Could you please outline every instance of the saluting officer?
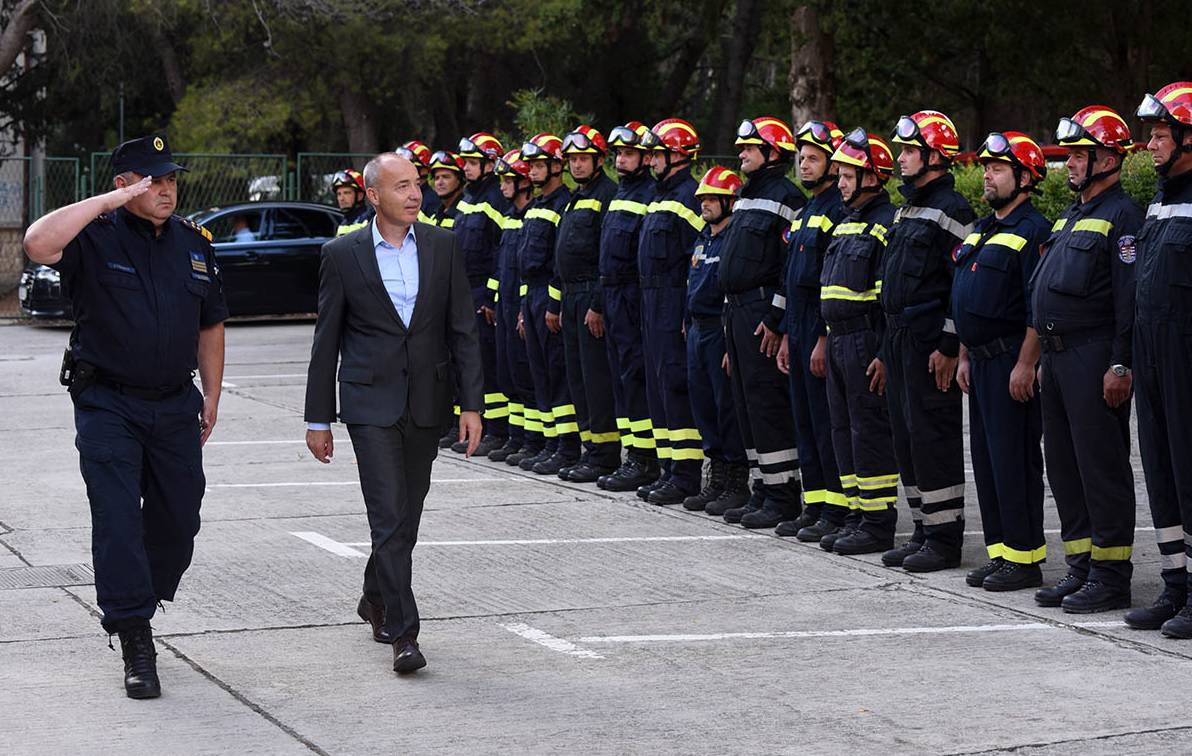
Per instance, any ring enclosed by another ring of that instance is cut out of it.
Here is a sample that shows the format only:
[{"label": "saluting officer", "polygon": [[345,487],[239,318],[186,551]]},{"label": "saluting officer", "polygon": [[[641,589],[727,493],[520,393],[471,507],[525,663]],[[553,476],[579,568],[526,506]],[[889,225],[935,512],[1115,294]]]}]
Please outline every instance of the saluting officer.
[{"label": "saluting officer", "polygon": [[1068,574],[1055,586],[1036,591],[1036,602],[1043,606],[1061,606],[1066,613],[1089,613],[1129,607],[1135,515],[1135,497],[1129,453],[1129,424],[1135,288],[1136,234],[1142,222],[1142,212],[1120,186],[1120,169],[1132,139],[1125,121],[1111,109],[1096,104],[1060,120],[1056,142],[1068,149],[1068,185],[1079,196],[1055,223],[1031,282],[1032,312],[1043,353],[1040,378],[1046,471],[1060,517]]},{"label": "saluting officer", "polygon": [[754,480],[753,493],[743,506],[725,511],[724,520],[751,528],[772,528],[799,515],[802,508],[797,445],[788,382],[773,360],[780,346],[779,319],[771,307],[782,279],[790,227],[806,200],[786,175],[797,149],[790,126],[775,117],[761,117],[740,122],[736,139],[742,171],[746,178],[722,247],[718,278],[726,299],[725,314],[727,361],[739,424]]},{"label": "saluting officer", "polygon": [[781,536],[793,536],[812,543],[843,525],[849,510],[848,498],[844,495],[833,448],[830,419],[826,395],[827,353],[827,328],[820,311],[822,260],[836,225],[847,213],[836,179],[839,171],[830,158],[841,143],[844,135],[833,122],[812,120],[804,124],[795,135],[799,154],[798,172],[802,186],[812,196],[791,226],[784,280],[774,304],[781,318],[780,325],[785,333],[775,360],[780,370],[788,374],[805,508],[798,518],[780,523],[774,532]]},{"label": "saluting officer", "polygon": [[[164,135],[123,142],[112,154],[115,190],[48,213],[28,228],[24,247],[31,260],[59,269],[72,301],[76,321],[63,371],[74,406],[80,465],[92,511],[92,544],[97,598],[106,632],[119,634],[125,666],[125,690],[130,698],[152,698],[161,695],[150,622],[159,601],[171,601],[191,560],[205,485],[201,450],[216,422],[224,360],[224,321],[228,314],[209,232],[173,213],[177,203],[176,173],[185,169],[174,163]],[[202,392],[192,383],[196,368],[201,376]]]},{"label": "saluting officer", "polygon": [[[488,288],[496,267],[496,253],[501,240],[502,224],[508,205],[502,194],[498,180],[494,174],[494,162],[505,154],[502,145],[491,133],[477,132],[459,141],[459,156],[464,160],[464,174],[468,184],[457,206],[457,214],[453,228],[464,256],[465,266],[474,302],[485,383],[485,408],[483,414],[483,437],[474,454],[484,456],[506,444],[508,436],[509,399],[501,390],[497,378],[494,288]],[[457,441],[451,449],[461,454],[466,451],[466,442]]]},{"label": "saluting officer", "polygon": [[971,232],[975,215],[965,198],[955,191],[950,160],[960,151],[957,131],[948,117],[936,111],[926,110],[898,119],[893,140],[902,147],[898,160],[904,184],[899,189],[907,201],[896,213],[887,251],[880,299],[888,324],[883,354],[888,377],[891,422],[902,482],[916,527],[908,543],[883,554],[882,563],[916,572],[933,571],[959,565],[963,535],[965,478],[961,392],[952,384],[960,348],[951,315],[952,253]]},{"label": "saluting officer", "polygon": [[1167,637],[1192,639],[1192,611],[1187,606],[1188,583],[1186,551],[1192,550],[1192,433],[1192,339],[1192,184],[1192,82],[1175,82],[1144,98],[1136,115],[1151,126],[1148,148],[1162,182],[1137,239],[1137,297],[1134,339],[1134,360],[1140,449],[1160,556],[1163,593],[1152,606],[1127,612],[1125,622],[1136,629],[1161,629]]},{"label": "saluting officer", "polygon": [[1020,131],[991,132],[977,153],[984,168],[984,197],[995,212],[977,222],[974,230],[956,252],[951,308],[962,347],[956,382],[969,397],[970,450],[989,563],[969,573],[967,584],[990,591],[1016,590],[1042,585],[1041,563],[1046,555],[1043,527],[1043,498],[1042,421],[1034,384],[1040,344],[1031,323],[1027,285],[1038,262],[1040,250],[1049,233],[1049,223],[1031,204],[1030,194],[1046,175],[1046,162],[1039,145]]},{"label": "saluting officer", "polygon": [[564,480],[583,483],[595,482],[602,476],[614,473],[621,463],[621,447],[613,396],[612,379],[604,337],[599,270],[601,226],[617,187],[602,169],[607,146],[603,136],[590,125],[582,124],[563,138],[562,153],[577,187],[566,206],[559,227],[556,248],[556,267],[562,287],[561,324],[569,394],[575,407],[583,452],[578,463],[561,469],[557,475]]}]

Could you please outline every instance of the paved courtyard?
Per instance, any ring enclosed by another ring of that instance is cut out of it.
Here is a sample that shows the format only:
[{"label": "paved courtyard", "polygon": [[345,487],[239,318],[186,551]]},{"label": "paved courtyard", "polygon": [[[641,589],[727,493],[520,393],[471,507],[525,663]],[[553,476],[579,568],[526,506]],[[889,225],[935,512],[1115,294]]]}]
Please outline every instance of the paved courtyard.
[{"label": "paved courtyard", "polygon": [[[98,625],[90,557],[89,514],[73,442],[72,406],[56,379],[67,330],[23,325],[0,326],[0,664],[0,754],[130,753],[849,753],[1175,754],[1192,752],[1192,715],[1183,698],[1192,670],[1192,645],[1125,628],[1119,613],[1081,617],[1035,606],[1030,592],[995,595],[965,586],[963,571],[985,561],[974,491],[970,485],[964,569],[922,577],[883,567],[876,556],[849,558],[691,513],[446,453],[437,460],[415,557],[415,587],[423,617],[421,642],[430,666],[412,678],[393,675],[390,648],[374,643],[354,612],[369,533],[347,430],[337,425],[334,464],[318,465],[305,450],[301,417],[311,322],[229,325],[226,384],[217,429],[204,454],[208,483],[195,559],[175,602],[154,619],[164,693],[157,701],[128,701],[121,688],[121,660]],[[1157,555],[1138,460],[1134,602],[1147,605],[1159,591]],[[1047,500],[1048,580],[1064,571],[1054,503]]]}]

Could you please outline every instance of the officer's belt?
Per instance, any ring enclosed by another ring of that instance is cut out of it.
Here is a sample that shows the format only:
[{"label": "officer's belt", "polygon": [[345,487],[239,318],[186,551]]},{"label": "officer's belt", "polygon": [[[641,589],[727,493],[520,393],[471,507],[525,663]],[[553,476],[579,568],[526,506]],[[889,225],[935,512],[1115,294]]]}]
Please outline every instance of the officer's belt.
[{"label": "officer's belt", "polygon": [[593,279],[581,279],[579,280],[562,282],[562,290],[564,294],[576,294],[589,292],[599,285],[597,280]]},{"label": "officer's belt", "polygon": [[844,336],[857,332],[867,330],[876,330],[876,323],[879,316],[866,315],[856,317],[834,322],[827,322],[829,333],[834,336]]},{"label": "officer's belt", "polygon": [[1006,353],[1019,350],[1024,339],[1020,336],[1008,338],[1002,337],[979,346],[965,346],[967,352],[970,357],[985,360],[991,359]]},{"label": "officer's belt", "polygon": [[706,330],[719,329],[723,327],[723,323],[721,317],[717,316],[707,317],[692,316],[691,320],[694,325],[701,330]]},{"label": "officer's belt", "polygon": [[624,273],[609,275],[600,275],[599,280],[602,286],[612,286],[639,285],[639,277],[637,273]]},{"label": "officer's belt", "polygon": [[146,388],[122,384],[102,376],[96,376],[96,383],[104,386],[121,394],[148,401],[156,401],[176,396],[193,384],[189,382],[179,384],[173,387],[161,388]]},{"label": "officer's belt", "polygon": [[687,282],[685,273],[680,277],[675,274],[665,275],[643,276],[639,276],[639,286],[643,289],[675,288],[680,287],[685,287]]},{"label": "officer's belt", "polygon": [[724,296],[728,303],[736,307],[743,307],[758,301],[764,301],[770,304],[776,287],[757,287],[736,293],[729,293]]},{"label": "officer's belt", "polygon": [[1061,352],[1092,343],[1112,340],[1114,336],[1113,328],[1096,328],[1064,334],[1039,334],[1040,344],[1043,352]]}]

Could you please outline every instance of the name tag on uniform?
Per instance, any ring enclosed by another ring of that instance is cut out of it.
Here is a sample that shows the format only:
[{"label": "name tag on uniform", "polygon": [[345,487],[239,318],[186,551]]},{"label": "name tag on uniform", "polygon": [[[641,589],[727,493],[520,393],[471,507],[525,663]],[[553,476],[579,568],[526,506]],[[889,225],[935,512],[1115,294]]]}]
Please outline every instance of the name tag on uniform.
[{"label": "name tag on uniform", "polygon": [[136,271],[133,267],[114,262],[108,261],[105,266],[110,270],[114,270],[130,274],[136,274]]}]

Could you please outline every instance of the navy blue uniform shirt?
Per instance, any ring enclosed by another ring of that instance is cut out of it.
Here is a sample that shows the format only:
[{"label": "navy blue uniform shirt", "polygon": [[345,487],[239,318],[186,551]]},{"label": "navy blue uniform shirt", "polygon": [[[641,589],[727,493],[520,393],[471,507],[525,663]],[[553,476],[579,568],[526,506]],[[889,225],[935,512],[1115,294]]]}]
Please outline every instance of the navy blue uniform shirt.
[{"label": "navy blue uniform shirt", "polygon": [[721,317],[724,307],[724,296],[719,286],[717,270],[720,262],[720,252],[725,235],[724,231],[713,235],[710,224],[701,233],[695,243],[691,259],[691,266],[688,276],[688,312],[691,317],[702,318]]},{"label": "navy blue uniform shirt", "polygon": [[788,330],[788,323],[793,323],[801,308],[811,306],[816,312],[816,335],[826,335],[826,325],[819,314],[820,282],[824,255],[836,225],[850,212],[845,206],[839,189],[833,184],[817,195],[812,195],[791,226],[783,284],[775,295],[773,305],[775,310],[773,317],[783,331]]},{"label": "navy blue uniform shirt", "polygon": [[173,388],[190,381],[197,366],[199,329],[218,324],[229,317],[213,247],[202,228],[177,216],[170,217],[157,236],[151,223],[121,208],[89,223],[64,249],[62,258],[54,267],[59,270],[73,306],[77,327],[73,350],[74,359],[95,365],[102,377],[113,382],[145,388]]},{"label": "navy blue uniform shirt", "polygon": [[1137,237],[1137,314],[1147,320],[1169,320],[1178,322],[1188,332],[1192,332],[1192,171],[1162,181],[1160,191],[1147,209],[1145,222]]}]

